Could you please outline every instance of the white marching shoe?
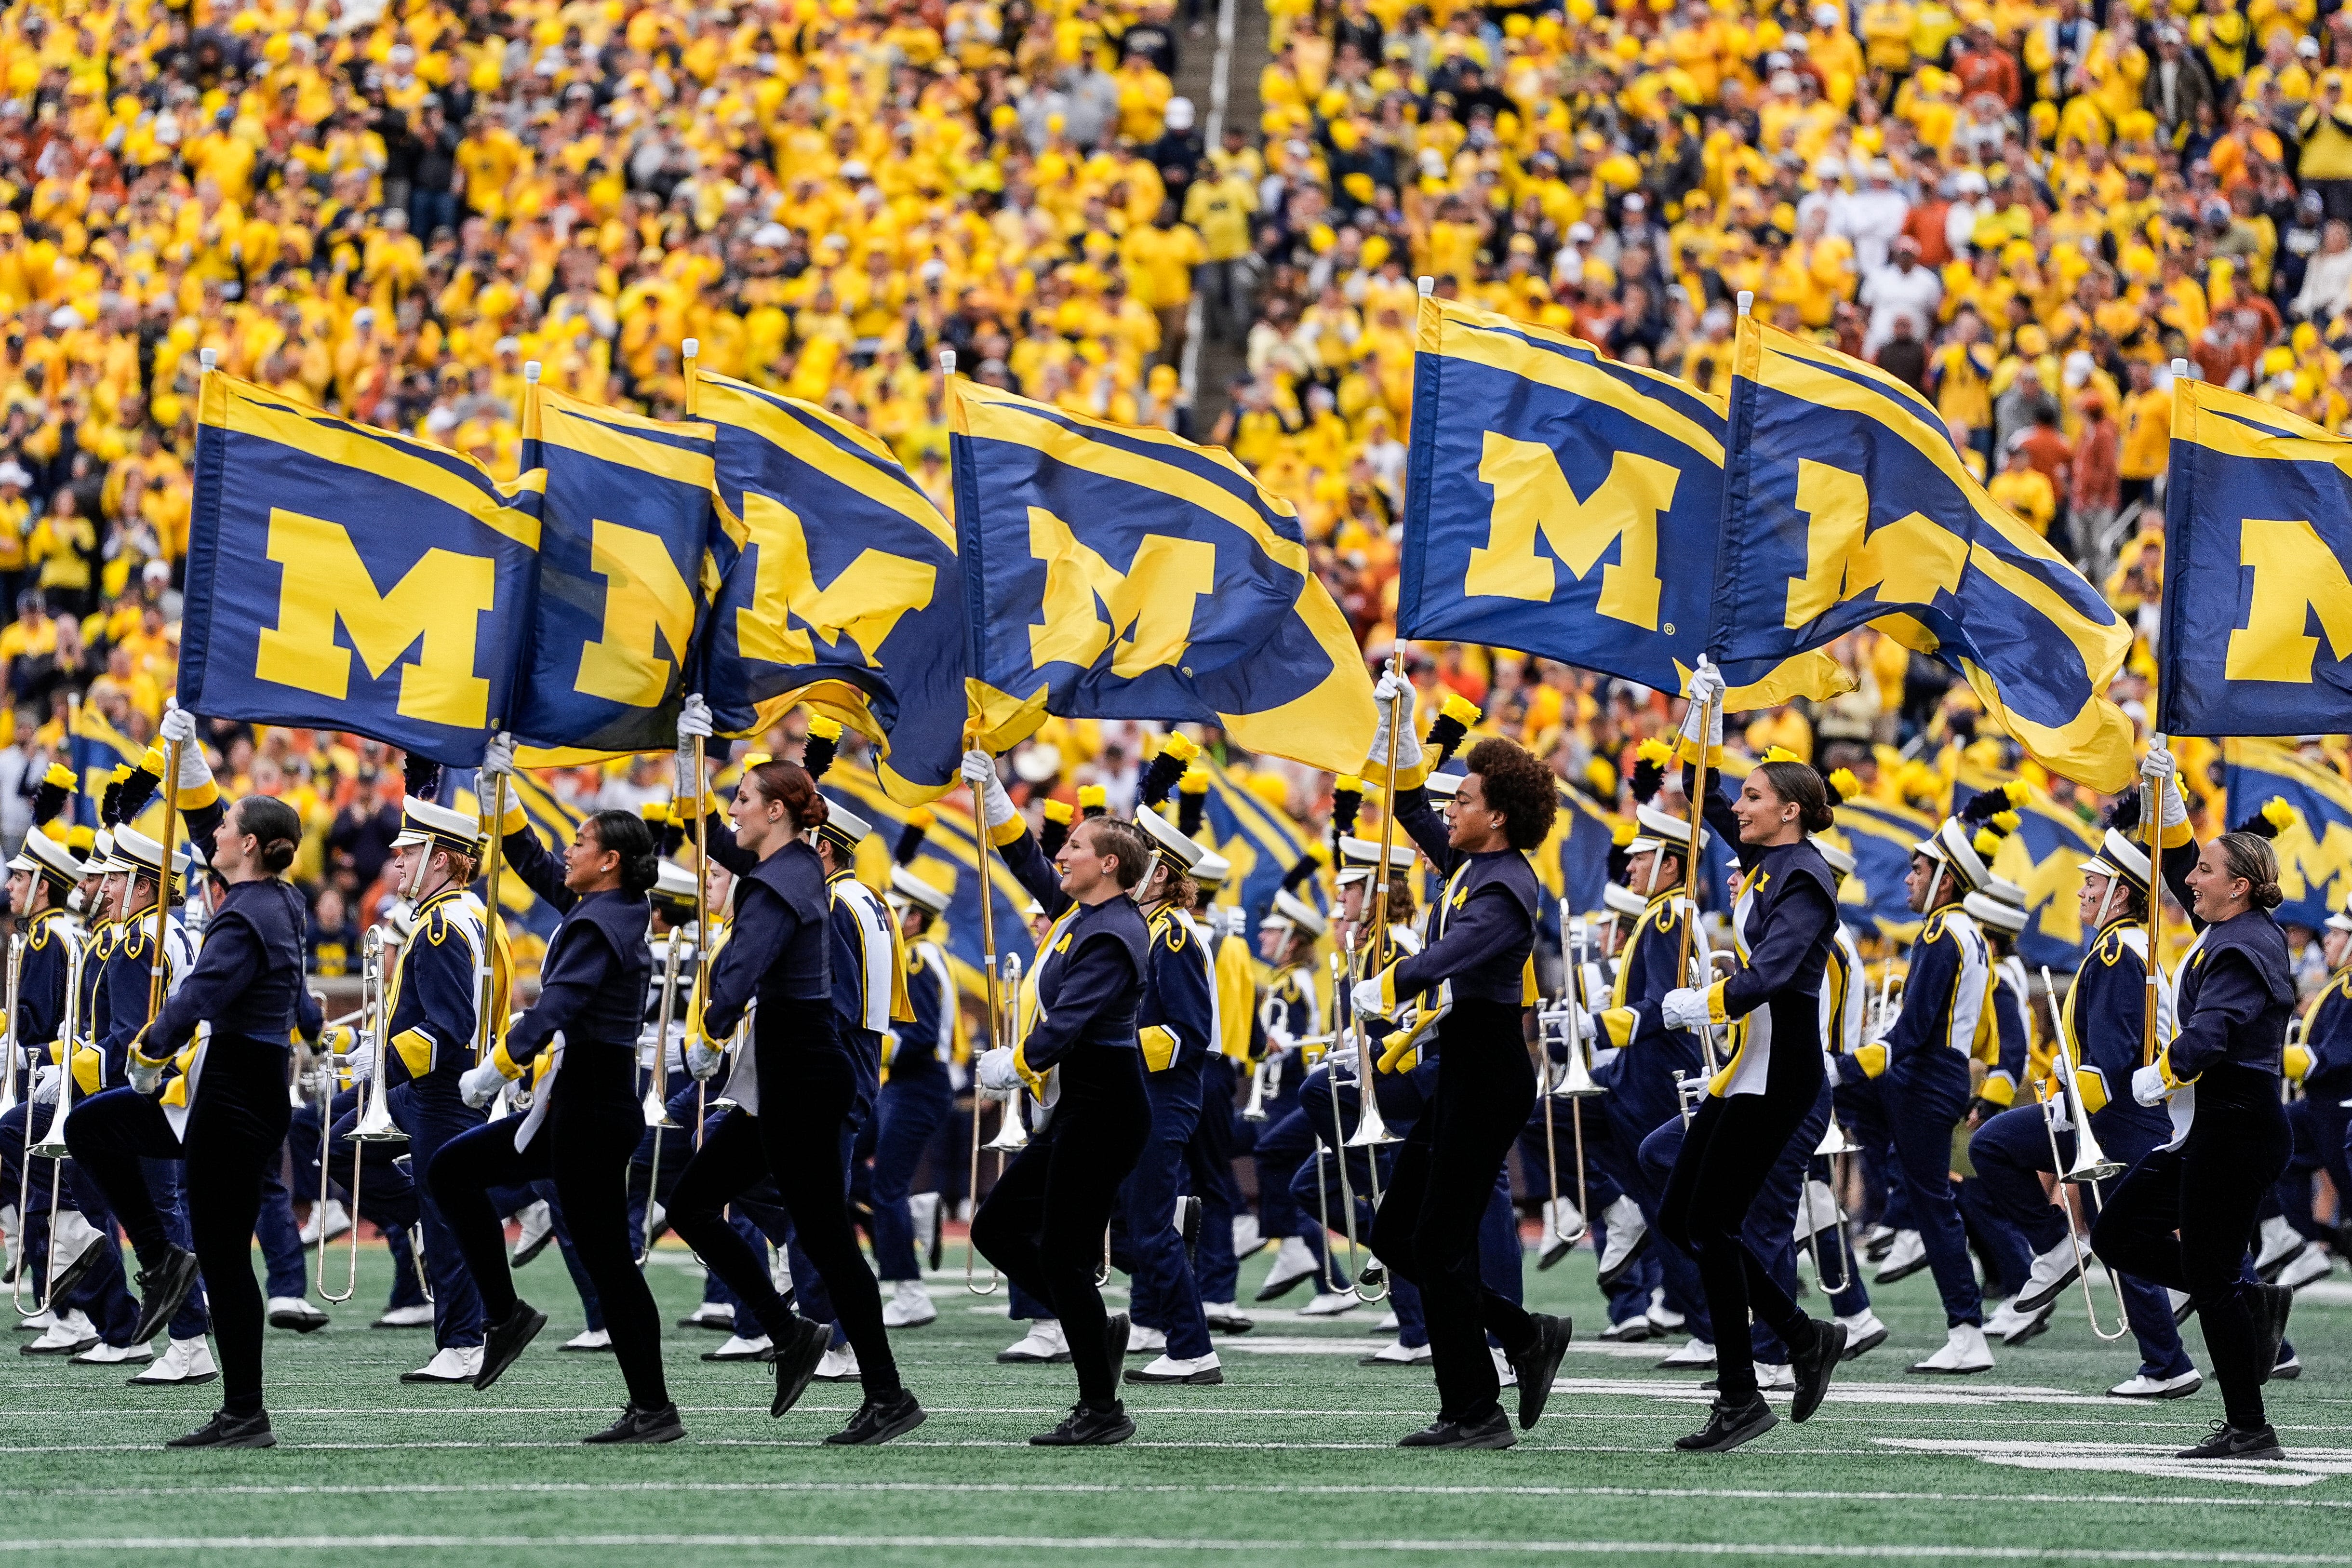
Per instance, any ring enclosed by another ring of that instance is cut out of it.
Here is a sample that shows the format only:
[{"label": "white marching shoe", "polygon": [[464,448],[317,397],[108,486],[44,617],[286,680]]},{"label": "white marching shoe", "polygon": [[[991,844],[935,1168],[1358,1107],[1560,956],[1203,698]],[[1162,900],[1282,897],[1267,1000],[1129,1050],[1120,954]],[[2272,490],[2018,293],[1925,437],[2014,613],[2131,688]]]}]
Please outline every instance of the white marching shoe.
[{"label": "white marching shoe", "polygon": [[1391,1310],[1383,1315],[1370,1331],[1380,1333],[1395,1333],[1402,1328],[1401,1319],[1395,1311]]},{"label": "white marching shoe", "polygon": [[677,1327],[732,1334],[736,1327],[736,1314],[732,1306],[722,1302],[704,1300],[687,1315],[677,1321]]},{"label": "white marching shoe", "polygon": [[1683,1347],[1665,1355],[1656,1364],[1660,1370],[1711,1370],[1717,1365],[1716,1349],[1710,1342],[1693,1337]]},{"label": "white marching shoe", "polygon": [[1499,1348],[1490,1345],[1490,1354],[1494,1362],[1500,1386],[1507,1388],[1517,1386],[1518,1381],[1517,1369]]},{"label": "white marching shoe", "polygon": [[94,1347],[99,1342],[94,1326],[84,1312],[68,1309],[61,1318],[54,1317],[37,1340],[19,1347],[20,1353],[26,1355],[51,1355],[79,1353]]},{"label": "white marching shoe", "polygon": [[584,1330],[559,1346],[560,1351],[583,1353],[610,1352],[613,1347],[609,1330]]},{"label": "white marching shoe", "polygon": [[938,1266],[943,1241],[941,1224],[941,1194],[936,1192],[910,1194],[908,1198],[909,1226],[914,1248],[920,1259],[935,1269]]},{"label": "white marching shoe", "polygon": [[1597,1283],[1604,1289],[1616,1281],[1644,1250],[1650,1237],[1647,1224],[1639,1207],[1630,1197],[1621,1195],[1601,1212],[1607,1238],[1598,1264]]},{"label": "white marching shoe", "polygon": [[400,1381],[405,1384],[470,1384],[481,1369],[483,1351],[479,1344],[474,1346],[440,1348],[424,1367],[402,1374]]},{"label": "white marching shoe", "polygon": [[56,1267],[48,1280],[48,1292],[52,1297],[73,1292],[98,1259],[107,1236],[87,1221],[78,1209],[59,1209],[55,1227],[52,1252]]},{"label": "white marching shoe", "polygon": [[1848,1330],[1848,1340],[1841,1360],[1851,1361],[1883,1343],[1889,1336],[1889,1330],[1872,1310],[1866,1308],[1858,1314],[1839,1316],[1836,1321]]},{"label": "white marching shoe", "polygon": [[323,1219],[324,1239],[331,1241],[346,1234],[352,1227],[352,1220],[343,1204],[339,1200],[330,1198],[322,1205],[313,1206],[310,1215],[299,1231],[299,1238],[305,1247],[316,1246],[321,1240],[321,1223]]},{"label": "white marching shoe", "polygon": [[1354,1293],[1318,1290],[1311,1300],[1297,1310],[1300,1318],[1333,1317],[1354,1310],[1362,1303]]},{"label": "white marching shoe", "polygon": [[2309,1243],[2284,1215],[2273,1215],[2262,1221],[2258,1228],[2259,1247],[2256,1260],[2256,1272],[2264,1281],[2273,1281],[2286,1265],[2301,1257],[2309,1247]]},{"label": "white marching shoe", "polygon": [[39,1333],[46,1331],[56,1321],[50,1309],[45,1307],[41,1310],[23,1316],[16,1326],[16,1331]]},{"label": "white marching shoe", "polygon": [[144,1344],[112,1346],[102,1342],[69,1358],[73,1365],[112,1365],[150,1363],[154,1359],[152,1347]]},{"label": "white marching shoe", "polygon": [[2168,1302],[2172,1311],[2176,1326],[2185,1323],[2194,1310],[2193,1299],[2187,1293],[2167,1288]]},{"label": "white marching shoe", "polygon": [[2009,1306],[2022,1313],[2036,1312],[2053,1304],[2063,1290],[2080,1278],[2083,1254],[2077,1252],[2075,1239],[2071,1236],[2063,1237],[2056,1245],[2033,1258],[2027,1279]]},{"label": "white marching shoe", "polygon": [[769,1359],[773,1347],[772,1339],[764,1334],[751,1338],[731,1334],[718,1349],[702,1352],[700,1360],[712,1363],[748,1362]]},{"label": "white marching shoe", "polygon": [[131,1386],[194,1385],[215,1381],[219,1374],[206,1339],[201,1336],[189,1339],[170,1341],[165,1353],[142,1372],[126,1380]]},{"label": "white marching shoe", "polygon": [[307,1334],[327,1326],[330,1321],[329,1315],[306,1299],[299,1297],[270,1297],[267,1300],[266,1316],[269,1326]]},{"label": "white marching shoe", "polygon": [[1962,1324],[1948,1328],[1947,1344],[1928,1357],[1908,1367],[1910,1373],[1927,1374],[1963,1375],[1990,1371],[1994,1363],[1983,1328],[1973,1324]]},{"label": "white marching shoe", "polygon": [[1164,1331],[1137,1324],[1129,1321],[1127,1354],[1160,1352],[1165,1351],[1167,1342]]},{"label": "white marching shoe", "polygon": [[517,1214],[519,1234],[510,1259],[510,1268],[522,1268],[538,1257],[553,1238],[553,1219],[551,1205],[542,1200],[529,1205]]},{"label": "white marching shoe", "polygon": [[372,1328],[388,1330],[429,1328],[433,1325],[435,1310],[430,1302],[422,1302],[407,1306],[389,1309],[372,1322]]},{"label": "white marching shoe", "polygon": [[836,1383],[857,1381],[861,1375],[856,1354],[853,1347],[845,1343],[837,1348],[827,1348],[814,1375],[814,1380]]},{"label": "white marching shoe", "polygon": [[1669,1334],[1684,1328],[1687,1321],[1685,1315],[1667,1305],[1664,1287],[1654,1288],[1651,1293],[1649,1304],[1643,1314],[1647,1318],[1654,1332],[1661,1334]]},{"label": "white marching shoe", "polygon": [[2307,1285],[2327,1278],[2333,1268],[2333,1259],[2326,1251],[2316,1246],[2310,1246],[2285,1265],[2280,1271],[2274,1282],[2291,1289],[2299,1289]]},{"label": "white marching shoe", "polygon": [[2021,1345],[2044,1331],[2056,1308],[2056,1298],[2044,1301],[2038,1309],[2021,1310],[2018,1297],[2003,1302],[1988,1319],[1983,1327],[1988,1338],[1997,1337],[2011,1346]]},{"label": "white marching shoe", "polygon": [[1277,1300],[1317,1274],[1319,1267],[1318,1257],[1303,1238],[1294,1236],[1283,1239],[1265,1281],[1256,1293],[1255,1299],[1260,1304]]},{"label": "white marching shoe", "polygon": [[1263,1247],[1265,1242],[1258,1216],[1254,1213],[1244,1212],[1235,1215],[1233,1222],[1234,1255],[1236,1258],[1244,1258],[1253,1256]]},{"label": "white marching shoe", "polygon": [[1202,1308],[1204,1321],[1212,1331],[1229,1334],[1246,1332],[1255,1327],[1255,1321],[1234,1302],[1204,1302]]},{"label": "white marching shoe", "polygon": [[1127,1369],[1123,1381],[1129,1384],[1158,1384],[1199,1385],[1220,1384],[1223,1382],[1219,1357],[1213,1352],[1200,1358],[1177,1358],[1164,1353],[1144,1367]]},{"label": "white marching shoe", "polygon": [[2204,1381],[2202,1373],[2192,1367],[2188,1373],[2170,1378],[2155,1378],[2141,1373],[2107,1391],[2111,1397],[2137,1399],[2176,1399],[2194,1394],[2202,1388]]},{"label": "white marching shoe", "polygon": [[1602,1342],[1626,1343],[1641,1343],[1653,1337],[1653,1325],[1646,1314],[1638,1312],[1622,1321],[1613,1323],[1600,1332],[1597,1337]]},{"label": "white marching shoe", "polygon": [[883,1304],[882,1320],[886,1328],[903,1329],[924,1326],[937,1321],[939,1312],[927,1290],[919,1280],[896,1280],[891,1299]]},{"label": "white marching shoe", "polygon": [[1026,1335],[997,1354],[995,1360],[1001,1364],[1040,1364],[1069,1362],[1070,1355],[1066,1337],[1058,1320],[1033,1320]]},{"label": "white marching shoe", "polygon": [[1427,1343],[1415,1347],[1407,1347],[1400,1338],[1370,1355],[1360,1358],[1358,1364],[1367,1366],[1409,1366],[1431,1364],[1434,1354]]},{"label": "white marching shoe", "polygon": [[0,1236],[5,1236],[5,1267],[0,1267],[0,1283],[13,1283],[20,1259],[22,1237],[17,1208],[14,1203],[0,1205]]},{"label": "white marching shoe", "polygon": [[1752,1364],[1759,1390],[1763,1393],[1793,1392],[1796,1386],[1792,1365],[1758,1362]]},{"label": "white marching shoe", "polygon": [[1928,1267],[1923,1236],[1915,1229],[1897,1232],[1893,1244],[1879,1265],[1873,1282],[1882,1286],[1895,1283]]}]

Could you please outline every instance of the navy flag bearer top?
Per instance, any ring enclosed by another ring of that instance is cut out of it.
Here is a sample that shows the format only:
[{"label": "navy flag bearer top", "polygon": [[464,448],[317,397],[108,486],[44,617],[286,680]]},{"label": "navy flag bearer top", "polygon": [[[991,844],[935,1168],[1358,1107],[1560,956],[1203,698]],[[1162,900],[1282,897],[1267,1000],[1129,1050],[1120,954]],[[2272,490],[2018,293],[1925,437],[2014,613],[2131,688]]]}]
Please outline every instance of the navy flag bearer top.
[{"label": "navy flag bearer top", "polygon": [[229,885],[208,922],[194,964],[178,990],[163,1004],[138,1049],[148,1062],[161,1061],[186,1045],[201,1021],[212,1024],[209,1050],[241,1049],[289,1050],[303,975],[306,917],[302,897],[280,879],[272,878]]},{"label": "navy flag bearer top", "polygon": [[539,998],[509,1031],[499,1052],[510,1077],[520,1073],[560,1029],[564,1034],[567,1052],[604,1046],[628,1052],[632,1063],[640,1033],[643,1002],[655,968],[646,935],[651,907],[643,893],[633,897],[618,889],[579,895],[564,885],[562,865],[527,825],[506,832],[502,847],[511,869],[563,916],[543,958]]},{"label": "navy flag bearer top", "polygon": [[1396,1000],[1447,984],[1452,1003],[1473,1001],[1522,1008],[1533,999],[1532,957],[1536,923],[1542,899],[1541,886],[1526,854],[1512,848],[1472,854],[1452,847],[1445,820],[1431,805],[1425,790],[1415,787],[1396,794],[1396,817],[1445,881],[1427,923],[1428,942],[1422,952],[1402,961],[1391,972]]},{"label": "navy flag bearer top", "polygon": [[1138,1048],[1138,1017],[1150,963],[1151,936],[1133,897],[1122,893],[1094,906],[1077,905],[1061,888],[1059,879],[1031,834],[1025,831],[1001,848],[1007,865],[1055,921],[1040,951],[1034,973],[1039,1013],[1016,1050],[1014,1062],[1034,1091],[1043,1092],[1044,1075],[1072,1050],[1087,1046],[1129,1049]]},{"label": "navy flag bearer top", "polygon": [[1823,1059],[1820,1005],[1838,923],[1834,874],[1809,838],[1765,847],[1741,842],[1737,818],[1719,792],[1709,790],[1705,807],[1706,822],[1723,842],[1735,846],[1744,872],[1731,922],[1741,966],[1706,991],[1710,1022],[1738,1024],[1732,1058],[1709,1084],[1709,1093],[1720,1097],[1764,1093],[1776,1052],[1790,1052],[1818,1071]]}]

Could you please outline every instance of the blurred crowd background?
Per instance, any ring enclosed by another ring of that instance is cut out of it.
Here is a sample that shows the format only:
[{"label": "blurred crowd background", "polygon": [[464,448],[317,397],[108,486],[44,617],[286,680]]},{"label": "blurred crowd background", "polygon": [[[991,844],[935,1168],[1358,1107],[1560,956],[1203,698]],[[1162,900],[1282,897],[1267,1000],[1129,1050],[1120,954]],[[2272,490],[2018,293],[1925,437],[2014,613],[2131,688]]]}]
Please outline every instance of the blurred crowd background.
[{"label": "blurred crowd background", "polygon": [[[11,5],[0,25],[0,594],[15,615],[0,634],[0,834],[14,843],[74,706],[142,749],[173,684],[200,352],[290,396],[446,445],[511,474],[524,362],[568,393],[673,418],[683,414],[679,342],[698,337],[705,366],[832,407],[885,439],[941,507],[952,510],[937,353],[1034,398],[1223,444],[1289,502],[1370,660],[1389,655],[1413,357],[1414,279],[1721,393],[1738,291],[1772,321],[1871,359],[1930,398],[1999,500],[2066,552],[2151,637],[2160,582],[2171,360],[2337,430],[2352,414],[2342,351],[2352,305],[2352,20],[2330,0],[1625,0],[1480,5],[1400,1],[757,0],[712,6],[619,0],[123,0]],[[1961,762],[2008,771],[2019,761],[1945,669],[1868,632],[1835,647],[1857,679],[1850,696],[1740,717],[1748,742],[1856,769],[1878,798],[1941,810]],[[224,788],[285,795],[312,828],[299,875],[316,895],[322,946],[339,951],[380,899],[401,784],[396,757],[353,737],[235,726],[211,734]],[[1413,648],[1423,691],[1460,690],[1604,811],[1621,808],[1633,745],[1669,723],[1672,697],[1490,647]],[[1131,725],[1053,723],[1013,765],[1026,794],[1130,790],[1150,740]],[[663,759],[544,774],[570,805],[633,805],[667,792]],[[1253,794],[1312,832],[1327,812],[1329,777],[1265,762],[1246,771]],[[2184,751],[2199,809],[2217,816],[2215,752]],[[2142,641],[2116,696],[2144,716],[2151,668]],[[2306,757],[2344,774],[2339,740],[2313,738]],[[2023,770],[2087,819],[2101,803]]]}]

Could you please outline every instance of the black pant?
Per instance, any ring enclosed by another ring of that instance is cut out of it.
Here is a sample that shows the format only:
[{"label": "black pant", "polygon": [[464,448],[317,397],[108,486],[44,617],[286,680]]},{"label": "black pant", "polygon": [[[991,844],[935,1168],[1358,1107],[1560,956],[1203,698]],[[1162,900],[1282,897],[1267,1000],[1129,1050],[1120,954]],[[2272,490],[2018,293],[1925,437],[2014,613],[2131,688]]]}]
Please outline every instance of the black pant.
[{"label": "black pant", "polygon": [[2208,1069],[2196,1084],[2196,1116],[2179,1146],[2152,1151],[2129,1170],[2109,1195],[2092,1230],[2093,1249],[2112,1268],[2189,1294],[2195,1305],[2230,1423],[2242,1428],[2266,1424],[2261,1387],[2265,1374],[2243,1264],[2264,1194],[2286,1166],[2293,1145],[2275,1077],[2223,1062]]},{"label": "black pant", "polygon": [[133,1244],[142,1268],[153,1268],[170,1245],[140,1165],[140,1158],[184,1158],[189,1228],[206,1293],[223,1384],[223,1409],[233,1415],[251,1415],[263,1409],[264,1296],[253,1272],[251,1252],[266,1168],[276,1165],[290,1119],[287,1049],[228,1037],[207,1046],[184,1137],[174,1137],[160,1101],[127,1089],[109,1091],[77,1107],[68,1120],[67,1139],[80,1173],[97,1181]]},{"label": "black pant", "polygon": [[1771,1051],[1764,1094],[1706,1098],[1694,1115],[1660,1202],[1660,1226],[1668,1238],[1693,1257],[1715,1327],[1719,1396],[1727,1404],[1746,1404],[1758,1394],[1748,1331],[1751,1309],[1793,1352],[1809,1342],[1805,1318],[1742,1236],[1744,1222],[1769,1173],[1814,1106],[1823,1080],[1822,1056],[1815,1040],[1786,1041]]},{"label": "black pant", "polygon": [[500,1217],[489,1196],[490,1190],[551,1179],[578,1258],[592,1282],[634,1405],[648,1411],[669,1405],[661,1363],[659,1320],[652,1294],[638,1267],[628,1219],[626,1168],[645,1127],[641,1102],[635,1094],[632,1052],[608,1046],[584,1046],[569,1051],[552,1085],[541,1090],[552,1097],[547,1116],[524,1151],[513,1147],[520,1119],[509,1117],[475,1128],[443,1144],[425,1173],[435,1199],[479,1292],[485,1327],[507,1321],[518,1304]]},{"label": "black pant", "polygon": [[1440,1396],[1439,1420],[1480,1420],[1496,1408],[1500,1383],[1486,1342],[1491,1330],[1508,1355],[1525,1351],[1534,1335],[1534,1325],[1521,1306],[1483,1283],[1477,1266],[1478,1225],[1493,1195],[1497,1173],[1534,1106],[1535,1077],[1516,1005],[1458,1001],[1441,1023],[1435,1095],[1398,1151],[1374,1225],[1370,1247],[1390,1269],[1420,1290]]},{"label": "black pant", "polygon": [[1132,1170],[1150,1133],[1152,1118],[1139,1049],[1088,1045],[1076,1047],[1060,1064],[1060,1098],[1048,1126],[1009,1164],[972,1219],[971,1237],[975,1247],[1024,1292],[1048,1304],[1065,1331],[1084,1405],[1103,1410],[1118,1403],[1118,1366],[1105,1342],[1107,1315],[1096,1280],[1120,1184]]},{"label": "black pant", "polygon": [[858,1086],[856,1063],[839,1049],[799,1050],[763,1039],[754,1044],[761,1094],[758,1116],[735,1109],[708,1132],[670,1194],[668,1213],[673,1228],[754,1314],[766,1333],[780,1345],[797,1320],[777,1293],[764,1263],[722,1215],[725,1205],[772,1175],[799,1247],[815,1269],[857,1357],[866,1397],[880,1401],[897,1394],[901,1384],[882,1318],[878,1287],[862,1255],[848,1210],[845,1163]]}]

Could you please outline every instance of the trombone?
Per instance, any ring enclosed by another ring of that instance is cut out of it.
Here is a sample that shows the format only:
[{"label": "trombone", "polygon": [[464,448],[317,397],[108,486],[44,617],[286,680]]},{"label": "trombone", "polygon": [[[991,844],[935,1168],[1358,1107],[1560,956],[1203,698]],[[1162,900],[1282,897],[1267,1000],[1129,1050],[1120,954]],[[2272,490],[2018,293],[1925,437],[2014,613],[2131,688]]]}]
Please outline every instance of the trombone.
[{"label": "trombone", "polygon": [[[362,1095],[360,1114],[347,1140],[353,1145],[349,1189],[352,1213],[346,1287],[341,1295],[331,1293],[326,1285],[328,1240],[323,1224],[320,1226],[317,1264],[320,1299],[333,1305],[347,1302],[356,1292],[359,1267],[361,1189],[365,1143],[406,1143],[408,1136],[393,1123],[388,1106],[384,937],[381,924],[369,927],[362,942],[361,1021],[353,1050],[370,1050],[373,1059],[369,1081]],[[325,1145],[332,1136],[332,1072],[321,1078],[320,1209],[330,1196],[331,1161]]]},{"label": "trombone", "polygon": [[[1538,1015],[1538,1098],[1544,1116],[1549,1184],[1552,1216],[1549,1242],[1563,1248],[1575,1247],[1591,1232],[1580,1101],[1607,1092],[1591,1078],[1584,1041],[1586,992],[1583,966],[1590,936],[1584,920],[1572,915],[1569,900],[1559,900],[1564,984],[1560,1006]],[[1572,1235],[1562,1222],[1552,1100],[1569,1100],[1575,1155],[1578,1226]],[[1563,1034],[1566,1060],[1555,1078],[1550,1057],[1551,1030]]]},{"label": "trombone", "polygon": [[[61,1064],[56,1105],[45,1135],[37,1142],[28,1142],[23,1154],[18,1209],[20,1227],[26,1227],[31,1161],[37,1158],[53,1161],[47,1239],[42,1289],[30,1309],[25,1309],[22,1293],[30,1258],[20,1256],[11,1291],[12,1304],[21,1311],[39,1312],[51,1305],[47,1283],[54,1275],[64,1173],[62,1163],[68,1153],[63,1134],[74,1095],[73,1055],[81,1023],[82,980],[87,953],[81,940],[68,934],[66,946],[66,989],[63,1017],[59,1032]],[[8,1032],[13,1052],[16,1016],[14,1002],[20,980],[22,935],[12,937],[7,975],[10,1009]],[[27,1109],[26,1135],[29,1141],[31,1107]],[[16,1067],[12,1058],[9,1076],[13,1083]]]},{"label": "trombone", "polygon": [[[2101,1341],[2116,1342],[2130,1332],[2126,1306],[2113,1268],[2100,1260],[2116,1301],[2120,1324],[2111,1332],[2102,1328],[2089,1277],[2089,1261],[2065,1194],[2066,1183],[2087,1184],[2095,1205],[2102,1204],[2098,1184],[2124,1172],[2126,1165],[2106,1156],[2093,1131],[2076,1077],[2077,1072],[2050,971],[2045,964],[2041,970],[2053,1032],[2053,1076],[2056,1084],[2041,1102],[2058,1182],[2054,1199],[2064,1219],[2092,1332]],[[2058,1119],[2062,1113],[2070,1121],[2075,1132],[2076,1156],[2070,1165],[2063,1157],[2058,1141]]]},{"label": "trombone", "polygon": [[636,1261],[642,1268],[654,1242],[654,1209],[658,1188],[663,1131],[680,1127],[667,1111],[667,1062],[679,963],[679,929],[674,926],[667,935],[665,960],[654,1037],[652,1070],[642,1109],[644,1121],[653,1136],[642,1243]]},{"label": "trombone", "polygon": [[1280,1052],[1272,1043],[1274,1026],[1283,1011],[1282,1000],[1269,994],[1259,1005],[1260,1030],[1267,1038],[1267,1047],[1258,1062],[1254,1065],[1249,1096],[1241,1115],[1243,1121],[1263,1122],[1269,1119],[1265,1104],[1280,1095]]},{"label": "trombone", "polygon": [[[983,1145],[980,1131],[982,1101],[991,1096],[980,1089],[976,1077],[973,1081],[972,1131],[967,1190],[977,1211],[980,1156],[983,1149],[998,1153],[997,1174],[1001,1178],[1008,1157],[1027,1147],[1028,1138],[1021,1110],[1022,1093],[1017,1088],[1000,1101],[1001,1114],[995,1135]],[[1019,987],[1022,965],[1017,952],[1003,955],[1003,979],[997,1003],[999,1012],[990,1019],[990,1047],[1010,1048],[1019,1044]],[[976,1281],[977,1250],[968,1229],[964,1282],[969,1292],[981,1296],[992,1295],[999,1288],[1002,1276],[992,1261],[988,1282],[984,1288]]]}]

